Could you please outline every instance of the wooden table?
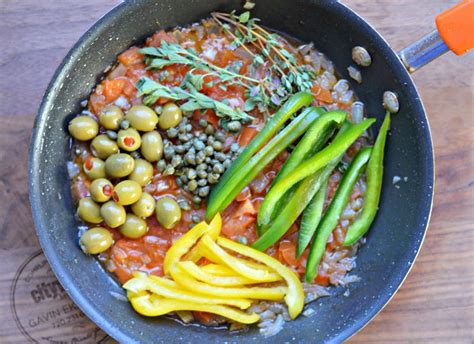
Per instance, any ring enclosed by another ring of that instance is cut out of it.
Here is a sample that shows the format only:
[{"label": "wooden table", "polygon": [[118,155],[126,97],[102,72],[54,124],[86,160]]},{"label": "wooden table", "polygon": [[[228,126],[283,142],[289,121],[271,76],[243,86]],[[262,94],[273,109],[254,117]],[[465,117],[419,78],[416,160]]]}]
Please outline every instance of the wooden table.
[{"label": "wooden table", "polygon": [[[64,55],[87,28],[119,1],[109,0],[81,1],[28,0],[1,0],[0,5],[0,145],[0,234],[0,324],[1,342],[26,342],[25,335],[30,335],[40,342],[51,341],[61,334],[70,342],[105,342],[110,340],[81,314],[64,293],[45,293],[43,288],[55,286],[53,276],[40,252],[30,213],[27,184],[27,158],[33,120],[45,88]],[[429,231],[419,257],[404,285],[385,309],[364,329],[352,338],[351,342],[429,342],[472,343],[474,339],[473,329],[474,233],[474,177],[473,132],[474,52],[459,58],[450,53],[417,73],[414,77],[427,109],[433,133],[436,157],[436,187],[434,208]],[[358,12],[383,34],[396,50],[433,29],[435,15],[456,2],[452,0],[379,0],[375,1],[345,0],[347,4]],[[44,309],[42,314],[25,322],[25,318],[39,310]],[[58,305],[58,309],[49,309],[49,298]],[[20,332],[18,322],[25,333]]]}]

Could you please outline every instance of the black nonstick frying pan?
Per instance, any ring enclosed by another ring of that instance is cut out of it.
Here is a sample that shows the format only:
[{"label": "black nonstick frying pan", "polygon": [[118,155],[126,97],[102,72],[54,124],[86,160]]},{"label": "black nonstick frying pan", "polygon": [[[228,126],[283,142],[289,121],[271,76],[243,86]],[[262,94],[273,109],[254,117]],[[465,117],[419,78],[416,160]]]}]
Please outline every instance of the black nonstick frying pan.
[{"label": "black nonstick frying pan", "polygon": [[[346,68],[352,64],[351,51],[355,45],[363,46],[370,52],[373,61],[370,67],[362,69],[363,84],[353,83],[352,87],[366,106],[367,113],[381,122],[385,112],[382,106],[382,94],[388,90],[397,93],[401,109],[393,118],[386,150],[384,183],[379,213],[360,252],[354,272],[363,280],[350,286],[350,297],[343,296],[344,289],[332,288],[332,297],[318,300],[315,316],[286,323],[284,329],[272,340],[278,343],[341,342],[361,328],[382,309],[403,282],[415,259],[424,237],[431,210],[434,182],[434,164],[430,130],[423,105],[407,69],[413,71],[450,48],[456,50],[460,42],[450,40],[450,32],[432,33],[397,55],[382,37],[360,17],[342,4],[329,0],[258,0],[252,15],[260,18],[265,26],[283,32],[304,42],[314,42],[316,49],[324,53],[334,62],[338,72],[344,78],[350,81]],[[194,326],[186,327],[166,318],[149,319],[137,315],[119,296],[123,291],[94,258],[84,255],[78,245],[77,229],[66,166],[70,148],[66,125],[68,116],[78,112],[80,101],[86,98],[107,67],[113,63],[119,53],[133,44],[138,44],[158,29],[190,24],[208,16],[213,11],[241,10],[241,2],[236,0],[139,0],[123,2],[97,22],[76,44],[61,64],[47,90],[36,118],[30,154],[30,197],[37,233],[48,260],[65,289],[86,315],[111,336],[123,343],[196,342],[264,342],[256,328],[244,333],[232,334],[225,330],[213,330]],[[394,176],[408,177],[399,189],[391,184]],[[474,5],[473,0],[464,2],[464,12]]]}]

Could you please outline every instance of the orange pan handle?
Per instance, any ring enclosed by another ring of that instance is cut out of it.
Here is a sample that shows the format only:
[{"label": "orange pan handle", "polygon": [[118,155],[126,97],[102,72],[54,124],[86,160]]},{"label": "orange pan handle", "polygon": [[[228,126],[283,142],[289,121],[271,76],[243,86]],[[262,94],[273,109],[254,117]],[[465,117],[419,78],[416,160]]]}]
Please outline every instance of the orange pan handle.
[{"label": "orange pan handle", "polygon": [[465,0],[457,5],[438,15],[435,20],[439,35],[452,52],[458,55],[462,55],[474,47],[474,0]]},{"label": "orange pan handle", "polygon": [[455,6],[438,15],[435,20],[437,29],[426,35],[399,52],[399,57],[407,69],[411,73],[437,58],[450,50],[459,56],[474,48],[474,0],[464,0]]}]

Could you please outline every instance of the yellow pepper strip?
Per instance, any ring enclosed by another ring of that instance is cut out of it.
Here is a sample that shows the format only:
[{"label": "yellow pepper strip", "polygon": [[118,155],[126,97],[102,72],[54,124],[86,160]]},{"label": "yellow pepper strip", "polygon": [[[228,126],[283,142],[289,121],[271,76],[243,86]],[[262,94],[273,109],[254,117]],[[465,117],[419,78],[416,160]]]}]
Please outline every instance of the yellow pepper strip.
[{"label": "yellow pepper strip", "polygon": [[206,272],[198,266],[192,261],[182,261],[177,264],[181,269],[186,271],[190,275],[197,280],[201,281],[205,283],[217,286],[229,287],[240,286],[250,284],[261,283],[261,282],[249,279],[245,277],[237,275],[232,271],[234,275],[228,276],[216,276]]},{"label": "yellow pepper strip", "polygon": [[195,311],[206,312],[220,315],[234,321],[245,324],[249,324],[258,322],[260,318],[256,313],[248,314],[244,312],[227,306],[219,305],[211,305],[184,301],[172,299],[166,299],[160,298],[154,295],[144,295],[146,296],[135,297],[130,300],[132,306],[139,314],[150,317],[163,315],[171,312],[180,311]]},{"label": "yellow pepper strip", "polygon": [[288,307],[289,313],[292,319],[296,318],[300,313],[304,306],[304,293],[302,285],[297,275],[291,270],[275,259],[264,253],[247,246],[232,241],[223,237],[219,237],[216,242],[224,248],[235,252],[239,254],[253,259],[267,265],[279,273],[286,281],[288,285],[287,293],[285,297],[285,301]]},{"label": "yellow pepper strip", "polygon": [[169,275],[171,269],[196,243],[201,237],[203,235],[210,232],[213,237],[217,237],[220,232],[222,221],[219,213],[214,218],[209,225],[205,221],[201,222],[196,225],[190,230],[176,241],[170,248],[167,253],[164,260],[164,270],[165,274]]},{"label": "yellow pepper strip", "polygon": [[233,306],[243,309],[246,309],[250,307],[251,301],[240,298],[226,298],[212,297],[201,295],[185,290],[176,289],[167,287],[157,282],[157,280],[163,280],[163,278],[157,277],[154,279],[138,277],[140,278],[132,278],[123,285],[123,288],[134,293],[137,293],[145,290],[166,298],[179,300],[185,302],[189,302],[215,305],[216,304],[221,304]]},{"label": "yellow pepper strip", "polygon": [[[215,241],[219,235],[222,225],[222,219],[219,213],[214,217],[214,218],[209,225],[212,228],[206,233]],[[195,245],[184,258],[184,260],[188,261],[198,262],[202,257],[198,250],[197,245]]]},{"label": "yellow pepper strip", "polygon": [[177,266],[171,270],[171,275],[176,282],[183,287],[191,291],[215,297],[228,298],[243,298],[267,300],[281,300],[287,291],[286,287],[268,287],[270,288],[256,287],[230,288],[212,286],[198,281],[193,278],[185,271],[178,266]]},{"label": "yellow pepper strip", "polygon": [[235,272],[227,267],[223,265],[210,263],[202,266],[200,268],[204,271],[210,274],[217,276],[234,276]]},{"label": "yellow pepper strip", "polygon": [[208,251],[205,252],[211,252],[213,257],[215,257],[223,264],[234,270],[236,273],[241,275],[249,279],[262,282],[276,281],[272,277],[270,272],[268,271],[253,268],[247,264],[242,263],[242,260],[237,259],[229,254],[215,243],[210,236],[204,234],[200,241],[200,245]]}]

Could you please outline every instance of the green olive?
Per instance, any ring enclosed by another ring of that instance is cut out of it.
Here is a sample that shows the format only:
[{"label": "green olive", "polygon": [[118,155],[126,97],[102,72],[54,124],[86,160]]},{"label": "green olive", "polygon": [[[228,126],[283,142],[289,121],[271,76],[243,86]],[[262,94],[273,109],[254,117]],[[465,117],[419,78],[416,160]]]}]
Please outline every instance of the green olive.
[{"label": "green olive", "polygon": [[90,156],[86,160],[83,165],[83,169],[86,175],[92,180],[94,180],[100,178],[104,178],[106,177],[105,168],[105,162],[102,160],[98,158]]},{"label": "green olive", "polygon": [[169,197],[163,197],[157,201],[155,209],[156,217],[158,221],[161,225],[167,229],[171,229],[177,224],[178,224],[181,219],[181,210],[177,202],[173,199]]},{"label": "green olive", "polygon": [[94,227],[83,233],[80,239],[80,246],[83,251],[88,254],[97,254],[105,251],[110,248],[113,243],[113,238],[111,234],[107,229],[100,227]]},{"label": "green olive", "polygon": [[122,153],[114,154],[107,158],[105,162],[105,170],[107,175],[113,178],[121,178],[129,175],[133,170],[135,165],[135,161],[130,155]]},{"label": "green olive", "polygon": [[69,123],[68,129],[71,135],[76,139],[80,141],[87,141],[92,139],[98,134],[99,128],[97,121],[92,118],[88,116],[82,115],[83,116],[78,116],[71,120]]},{"label": "green olive", "polygon": [[109,130],[117,130],[124,115],[122,111],[118,106],[114,105],[109,105],[104,108],[100,114],[99,121],[102,126],[106,129]]},{"label": "green olive", "polygon": [[156,204],[155,200],[150,194],[143,192],[139,200],[133,204],[131,205],[131,209],[135,215],[139,216],[140,217],[146,218],[152,215],[154,210],[155,210],[155,204]]},{"label": "green olive", "polygon": [[103,218],[105,223],[111,228],[115,228],[121,225],[125,222],[126,218],[126,212],[124,207],[115,203],[115,202],[111,200],[103,204],[100,209],[100,213]]},{"label": "green olive", "polygon": [[151,180],[153,176],[153,167],[148,161],[141,159],[136,159],[135,162],[135,167],[133,171],[129,176],[128,178],[131,180],[135,181],[142,186],[148,184]]},{"label": "green olive", "polygon": [[148,230],[147,223],[142,219],[132,214],[127,214],[125,223],[118,228],[121,234],[129,238],[137,239],[145,235]]},{"label": "green olive", "polygon": [[92,223],[94,224],[101,223],[103,220],[100,213],[100,208],[98,204],[93,201],[91,197],[87,197],[80,199],[77,211],[79,217],[86,222]]},{"label": "green olive", "polygon": [[118,146],[122,149],[126,151],[134,151],[141,147],[141,139],[140,135],[137,130],[136,130],[132,128],[128,128],[130,129],[120,130],[118,133],[117,140]]},{"label": "green olive", "polygon": [[178,106],[174,103],[167,103],[163,108],[162,112],[160,115],[159,121],[159,125],[161,129],[166,130],[170,128],[175,127],[181,122],[182,118],[182,112],[179,106]]},{"label": "green olive", "polygon": [[91,150],[93,155],[101,159],[107,159],[110,155],[118,153],[119,148],[116,142],[112,140],[105,134],[102,134],[97,136],[92,140],[91,145]]},{"label": "green olive", "polygon": [[108,180],[104,178],[98,178],[100,179],[96,179],[90,184],[89,189],[91,196],[94,201],[102,203],[108,201],[111,197],[113,193],[113,187],[112,183]]},{"label": "green olive", "polygon": [[117,184],[114,188],[113,197],[116,203],[120,205],[130,205],[138,201],[141,196],[142,192],[141,186],[136,182],[132,180],[126,180]]},{"label": "green olive", "polygon": [[129,121],[130,125],[137,130],[146,132],[154,130],[159,120],[157,115],[154,110],[147,106],[143,105],[134,105],[129,109],[125,118]]},{"label": "green olive", "polygon": [[143,157],[150,162],[154,162],[160,160],[163,154],[163,142],[160,134],[156,131],[152,131],[143,135],[142,140],[141,152]]}]

